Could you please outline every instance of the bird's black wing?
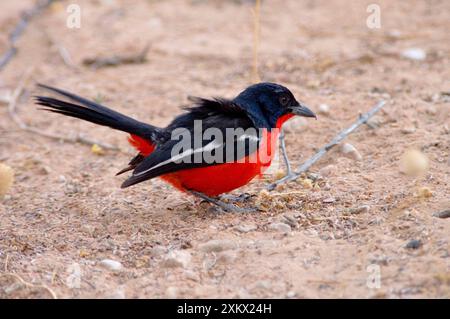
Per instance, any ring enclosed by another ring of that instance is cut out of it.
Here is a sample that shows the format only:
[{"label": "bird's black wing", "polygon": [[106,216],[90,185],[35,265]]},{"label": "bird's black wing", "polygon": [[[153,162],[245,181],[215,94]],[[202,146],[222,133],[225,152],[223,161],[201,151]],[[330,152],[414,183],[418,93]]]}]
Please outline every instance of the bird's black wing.
[{"label": "bird's black wing", "polygon": [[[191,122],[188,127],[171,126],[171,138],[159,146],[135,168],[132,175],[122,184],[122,188],[130,186],[161,175],[182,170],[202,167],[238,161],[242,161],[252,154],[256,154],[261,138],[262,133],[253,126],[253,122],[245,114],[214,112],[203,117],[201,122]],[[180,120],[185,124],[193,118],[198,120],[200,116],[192,116]],[[200,112],[201,116],[206,113]]]}]

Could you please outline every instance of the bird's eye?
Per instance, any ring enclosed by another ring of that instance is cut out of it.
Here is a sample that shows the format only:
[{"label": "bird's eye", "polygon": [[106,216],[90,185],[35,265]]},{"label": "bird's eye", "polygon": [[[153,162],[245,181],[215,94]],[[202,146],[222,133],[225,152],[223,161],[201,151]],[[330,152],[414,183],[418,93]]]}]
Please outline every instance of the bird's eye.
[{"label": "bird's eye", "polygon": [[281,96],[279,99],[280,104],[283,106],[287,106],[289,102],[289,98],[286,96]]}]

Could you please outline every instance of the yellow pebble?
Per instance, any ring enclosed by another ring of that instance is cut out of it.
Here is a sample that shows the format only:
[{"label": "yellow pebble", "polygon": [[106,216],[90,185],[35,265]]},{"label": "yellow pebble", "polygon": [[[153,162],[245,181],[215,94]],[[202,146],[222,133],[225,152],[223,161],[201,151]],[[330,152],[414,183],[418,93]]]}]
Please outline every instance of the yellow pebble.
[{"label": "yellow pebble", "polygon": [[91,148],[91,152],[97,155],[104,155],[104,151],[103,148],[96,144],[93,144]]},{"label": "yellow pebble", "polygon": [[4,164],[0,163],[0,198],[2,198],[8,191],[11,187],[13,183],[14,179],[14,173],[12,168]]},{"label": "yellow pebble", "polygon": [[428,159],[425,154],[418,150],[412,149],[405,152],[401,158],[400,162],[401,170],[408,175],[417,175],[425,172],[428,168],[429,162],[428,164]]},{"label": "yellow pebble", "polygon": [[428,198],[433,196],[433,194],[430,188],[426,187],[420,187],[418,190],[418,194],[417,192],[418,197],[424,198]]},{"label": "yellow pebble", "polygon": [[302,179],[301,182],[302,186],[307,189],[309,189],[313,188],[313,183],[311,179],[305,178],[307,179]]}]

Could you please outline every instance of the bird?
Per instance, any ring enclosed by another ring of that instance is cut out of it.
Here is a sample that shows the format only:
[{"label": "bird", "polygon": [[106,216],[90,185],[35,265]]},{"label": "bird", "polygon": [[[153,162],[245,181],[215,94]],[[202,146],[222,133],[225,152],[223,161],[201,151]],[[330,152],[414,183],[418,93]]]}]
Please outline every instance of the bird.
[{"label": "bird", "polygon": [[128,133],[128,141],[137,150],[137,154],[117,175],[132,171],[131,175],[121,184],[122,189],[158,177],[182,192],[189,193],[218,206],[226,211],[237,210],[236,206],[222,202],[218,196],[244,186],[257,176],[261,175],[270,165],[275,153],[280,130],[286,121],[294,116],[317,118],[314,112],[304,104],[298,101],[289,89],[279,84],[268,82],[262,82],[249,86],[232,99],[189,97],[191,104],[184,108],[184,112],[175,117],[166,127],[159,127],[139,121],[95,102],[61,89],[39,83],[36,85],[58,97],[35,95],[35,102],[41,109],[90,122]]}]

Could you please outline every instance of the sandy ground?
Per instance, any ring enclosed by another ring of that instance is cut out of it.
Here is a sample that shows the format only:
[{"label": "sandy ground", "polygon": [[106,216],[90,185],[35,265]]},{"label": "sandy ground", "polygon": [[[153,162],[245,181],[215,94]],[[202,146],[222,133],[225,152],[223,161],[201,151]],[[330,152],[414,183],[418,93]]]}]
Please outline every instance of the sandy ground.
[{"label": "sandy ground", "polygon": [[[432,214],[450,208],[450,139],[449,84],[450,74],[449,1],[377,1],[381,9],[381,29],[368,29],[366,6],[374,1],[352,1],[351,7],[338,0],[264,1],[261,10],[260,78],[289,86],[296,96],[318,112],[320,103],[330,105],[330,113],[319,115],[319,120],[291,124],[286,140],[289,154],[295,167],[382,98],[389,102],[383,111],[347,139],[362,154],[361,162],[346,157],[336,147],[310,170],[320,176],[310,185],[303,179],[280,188],[268,196],[262,190],[276,175],[270,175],[234,192],[256,195],[245,205],[260,207],[261,213],[219,213],[206,204],[178,192],[157,179],[122,191],[119,187],[124,178],[113,176],[132,156],[124,134],[76,120],[37,111],[30,99],[37,81],[68,89],[156,125],[166,125],[187,101],[187,95],[233,97],[251,82],[253,20],[252,1],[165,1],[76,0],[82,10],[81,29],[66,28],[66,3],[56,5],[32,22],[17,45],[19,53],[0,75],[0,90],[4,101],[30,67],[33,72],[18,106],[20,116],[28,124],[47,132],[71,136],[79,133],[123,148],[122,152],[107,151],[102,157],[91,152],[88,146],[55,141],[20,130],[8,117],[7,104],[0,104],[0,160],[15,170],[15,184],[0,204],[0,298],[33,297],[83,298],[246,297],[307,298],[325,297],[400,298],[450,298],[449,220],[436,217]],[[148,63],[93,69],[82,65],[83,58],[138,53],[149,42]],[[8,31],[12,29],[21,10],[31,7],[33,1],[5,0],[0,5],[0,52],[6,49]],[[414,177],[401,173],[399,165],[401,156],[410,148],[418,148],[429,158],[430,166],[424,175]],[[416,61],[401,56],[402,50],[419,47],[427,53],[425,60]],[[74,67],[67,66],[59,53],[62,46],[70,55]],[[419,196],[421,186],[431,190],[431,197]],[[405,248],[411,240],[420,240],[420,248]],[[111,259],[121,264],[104,265],[103,259]]]}]

